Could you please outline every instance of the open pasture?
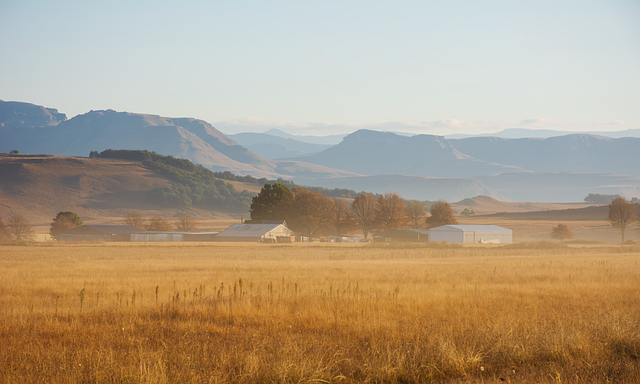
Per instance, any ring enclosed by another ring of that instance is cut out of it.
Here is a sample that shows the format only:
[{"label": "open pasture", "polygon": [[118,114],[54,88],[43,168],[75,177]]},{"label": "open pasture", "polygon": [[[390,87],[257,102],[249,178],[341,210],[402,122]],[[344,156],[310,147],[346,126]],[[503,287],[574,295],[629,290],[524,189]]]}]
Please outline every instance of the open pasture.
[{"label": "open pasture", "polygon": [[0,245],[0,377],[4,383],[131,382],[255,382],[406,383],[437,382],[587,383],[596,382],[636,383],[640,381],[640,247],[556,247],[549,245],[502,246],[297,244],[287,245],[245,244],[94,244]]}]

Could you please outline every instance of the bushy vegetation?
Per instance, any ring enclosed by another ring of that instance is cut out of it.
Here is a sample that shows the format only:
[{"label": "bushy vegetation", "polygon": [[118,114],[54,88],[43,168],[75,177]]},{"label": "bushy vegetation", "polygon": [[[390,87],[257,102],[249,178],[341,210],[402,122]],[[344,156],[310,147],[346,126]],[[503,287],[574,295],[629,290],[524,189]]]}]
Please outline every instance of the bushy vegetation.
[{"label": "bushy vegetation", "polygon": [[609,204],[616,198],[620,196],[616,194],[615,195],[593,194],[588,194],[584,199],[584,201],[588,203],[599,204]]},{"label": "bushy vegetation", "polygon": [[188,160],[162,155],[144,150],[108,150],[98,153],[91,152],[91,157],[124,159],[138,161],[147,167],[163,175],[174,183],[169,187],[160,187],[151,191],[150,197],[160,203],[170,207],[183,208],[192,206],[205,209],[212,209],[224,211],[247,211],[253,194],[245,191],[239,192],[231,185],[217,178],[213,172],[201,165],[197,165]]}]

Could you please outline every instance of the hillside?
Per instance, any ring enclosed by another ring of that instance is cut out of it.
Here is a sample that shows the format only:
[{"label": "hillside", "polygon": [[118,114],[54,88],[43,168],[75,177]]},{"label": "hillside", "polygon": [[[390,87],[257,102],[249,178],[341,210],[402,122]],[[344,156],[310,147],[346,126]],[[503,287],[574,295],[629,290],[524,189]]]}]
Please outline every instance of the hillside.
[{"label": "hillside", "polygon": [[538,211],[561,210],[590,207],[594,204],[587,203],[551,203],[529,202],[520,202],[500,201],[488,196],[478,196],[471,198],[467,198],[460,201],[451,203],[454,212],[461,212],[466,208],[473,209],[477,215],[501,213],[524,212]]},{"label": "hillside", "polygon": [[582,134],[573,134],[543,139],[507,139],[496,137],[477,137],[454,140],[450,140],[452,146],[461,152],[479,160],[507,164],[537,172],[574,172],[607,173],[622,175],[640,176],[640,138],[621,138],[615,139],[607,137]]},{"label": "hillside", "polygon": [[27,103],[3,102],[4,111],[0,118],[0,152],[7,152],[17,150],[22,153],[42,153],[66,156],[86,156],[92,151],[102,151],[108,149],[127,149],[132,150],[143,149],[190,160],[215,171],[227,170],[235,173],[272,178],[302,175],[319,177],[334,176],[354,176],[353,172],[339,170],[317,165],[293,161],[276,161],[264,159],[229,138],[205,121],[191,118],[173,118],[109,110],[99,111],[91,111],[68,120],[56,119],[53,110]]},{"label": "hillside", "polygon": [[[220,181],[216,183],[227,185],[224,190],[219,190],[219,199],[229,192],[229,202],[216,205],[215,201],[198,205],[194,202],[191,208],[173,204],[164,200],[158,192],[168,191],[176,182],[160,172],[137,161],[110,159],[99,159],[42,155],[14,155],[0,154],[0,214],[5,220],[10,214],[15,212],[24,214],[33,224],[46,225],[57,212],[70,210],[75,212],[86,219],[111,217],[123,217],[128,210],[159,212],[172,217],[181,212],[192,212],[197,216],[204,218],[222,217],[227,216],[223,212],[241,214],[245,214],[250,200],[249,192],[237,192],[226,183]],[[234,204],[244,204],[245,208],[233,208]]]},{"label": "hillside", "polygon": [[393,133],[364,130],[359,130],[345,137],[341,143],[319,153],[293,159],[334,168],[336,167],[364,175],[375,175],[396,174],[416,176],[449,177],[465,178],[480,175],[496,174],[506,172],[527,172],[523,168],[477,160],[456,150],[444,137],[429,135],[418,135],[411,137],[401,136]]}]

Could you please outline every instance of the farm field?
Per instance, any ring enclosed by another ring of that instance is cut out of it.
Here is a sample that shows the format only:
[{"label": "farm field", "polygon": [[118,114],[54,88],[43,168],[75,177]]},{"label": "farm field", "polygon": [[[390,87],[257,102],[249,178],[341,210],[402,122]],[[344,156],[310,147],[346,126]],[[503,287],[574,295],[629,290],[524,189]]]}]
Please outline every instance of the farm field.
[{"label": "farm field", "polygon": [[640,246],[561,246],[550,242],[493,246],[338,244],[319,243],[280,245],[212,243],[137,244],[119,243],[75,244],[36,243],[27,246],[0,245],[0,377],[3,383],[135,382],[336,383],[461,383],[604,383],[640,383]]}]

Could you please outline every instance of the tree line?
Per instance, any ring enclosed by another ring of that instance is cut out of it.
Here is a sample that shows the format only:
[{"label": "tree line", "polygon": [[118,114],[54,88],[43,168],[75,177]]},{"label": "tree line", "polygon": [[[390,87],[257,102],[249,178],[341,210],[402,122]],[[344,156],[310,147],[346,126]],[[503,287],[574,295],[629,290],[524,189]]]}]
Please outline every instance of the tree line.
[{"label": "tree line", "polygon": [[250,208],[251,220],[285,220],[289,228],[298,234],[309,237],[317,237],[332,234],[354,234],[360,229],[366,239],[373,231],[409,228],[417,229],[434,227],[449,224],[457,224],[450,205],[442,200],[433,203],[428,216],[422,202],[411,200],[405,200],[395,193],[388,192],[378,195],[360,192],[350,204],[340,198],[332,198],[308,188],[294,186],[290,188],[280,183],[264,184],[259,194],[253,198]]}]

